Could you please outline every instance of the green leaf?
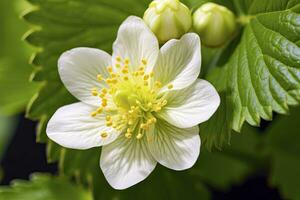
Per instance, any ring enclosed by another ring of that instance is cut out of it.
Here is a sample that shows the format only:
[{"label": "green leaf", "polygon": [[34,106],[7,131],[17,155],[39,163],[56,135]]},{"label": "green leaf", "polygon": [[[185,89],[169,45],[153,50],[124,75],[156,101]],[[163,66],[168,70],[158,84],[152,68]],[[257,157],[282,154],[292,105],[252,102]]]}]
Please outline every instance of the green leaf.
[{"label": "green leaf", "polygon": [[90,192],[85,190],[81,187],[75,185],[71,183],[65,178],[60,177],[58,178],[47,175],[38,174],[34,174],[29,181],[15,180],[10,187],[0,187],[0,200],[65,200],[69,199],[76,200],[93,200],[92,196]]},{"label": "green leaf", "polygon": [[[31,52],[30,48],[20,39],[26,28],[25,23],[20,20],[18,16],[17,5],[19,5],[16,0],[10,1],[1,1],[0,4],[0,41],[1,45],[0,52],[0,90],[1,94],[0,103],[0,114],[13,114],[24,109],[29,100],[37,90],[38,84],[29,82],[29,77],[32,71],[32,69],[27,60]],[[24,8],[27,6],[20,5]]]},{"label": "green leaf", "polygon": [[239,133],[245,121],[254,126],[260,126],[261,119],[272,120],[273,112],[284,114],[289,113],[289,106],[298,105],[300,100],[300,24],[300,0],[250,1],[243,1],[235,0],[234,5],[235,9],[245,25],[242,30],[240,41],[227,63],[223,67],[212,70],[207,77],[216,87],[218,91],[226,94],[219,109],[210,121],[201,126],[202,133],[205,137],[206,144],[209,149],[214,145],[220,148],[224,142],[229,142],[231,132],[231,128]]},{"label": "green leaf", "polygon": [[300,112],[300,107],[292,111],[290,116],[282,117],[274,121],[274,125],[273,125],[267,130],[268,134],[267,142],[268,148],[268,152],[271,157],[271,183],[276,186],[278,186],[284,196],[288,199],[300,199],[300,193],[299,189],[300,181],[300,162],[299,158],[300,152],[300,136],[299,132]]}]

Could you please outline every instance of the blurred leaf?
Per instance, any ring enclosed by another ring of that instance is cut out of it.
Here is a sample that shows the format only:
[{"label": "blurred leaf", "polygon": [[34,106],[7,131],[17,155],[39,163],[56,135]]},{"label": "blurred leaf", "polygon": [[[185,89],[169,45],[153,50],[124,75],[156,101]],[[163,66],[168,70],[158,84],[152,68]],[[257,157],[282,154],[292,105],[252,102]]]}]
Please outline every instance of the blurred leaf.
[{"label": "blurred leaf", "polygon": [[14,133],[14,127],[15,129],[16,122],[15,118],[9,117],[5,117],[0,115],[0,161],[1,161],[3,154],[12,136],[13,131]]},{"label": "blurred leaf", "polygon": [[20,111],[25,108],[25,106],[34,93],[37,91],[37,83],[29,83],[29,77],[32,71],[31,67],[27,61],[31,51],[30,50],[21,39],[22,35],[26,29],[25,23],[20,20],[16,8],[16,4],[21,2],[19,0],[12,0],[8,1],[0,1],[0,41],[1,45],[0,52],[0,90],[1,94],[0,103],[0,114],[12,114]]},{"label": "blurred leaf", "polygon": [[91,193],[85,190],[79,186],[75,186],[66,179],[61,177],[58,178],[47,175],[38,174],[34,174],[30,181],[15,180],[10,187],[0,187],[0,200],[93,200]]},{"label": "blurred leaf", "polygon": [[268,144],[268,151],[271,156],[271,183],[276,186],[278,186],[285,197],[289,199],[300,199],[300,192],[299,188],[300,182],[300,131],[299,127],[300,117],[300,108],[296,108],[298,109],[292,110],[291,116],[282,117],[275,121],[268,131]]},{"label": "blurred leaf", "polygon": [[220,190],[227,190],[231,185],[240,183],[250,174],[254,172],[257,168],[263,165],[264,156],[262,153],[262,145],[264,141],[264,137],[260,135],[256,128],[253,128],[249,126],[245,126],[241,134],[235,134],[232,138],[230,146],[226,146],[222,151],[215,150],[214,152],[209,152],[203,147],[199,158],[196,166],[191,169],[192,174],[196,175],[199,179]]}]

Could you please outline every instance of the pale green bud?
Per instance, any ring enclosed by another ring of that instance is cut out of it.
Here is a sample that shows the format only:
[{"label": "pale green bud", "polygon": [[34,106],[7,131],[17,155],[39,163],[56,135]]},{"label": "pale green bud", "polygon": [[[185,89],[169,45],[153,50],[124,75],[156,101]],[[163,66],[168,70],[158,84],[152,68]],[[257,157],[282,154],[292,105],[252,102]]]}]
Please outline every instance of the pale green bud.
[{"label": "pale green bud", "polygon": [[200,35],[201,40],[204,45],[209,46],[215,47],[220,46],[224,44],[231,39],[236,29],[236,22],[234,14],[230,10],[223,6],[213,3],[204,3],[201,7],[197,9],[193,15],[193,27],[196,32]]},{"label": "pale green bud", "polygon": [[145,11],[143,19],[150,28],[154,33],[158,39],[161,44],[171,39],[176,38],[180,38],[184,34],[189,31],[192,25],[192,16],[190,11],[188,7],[183,4],[178,0],[154,0],[149,6],[149,8]]}]

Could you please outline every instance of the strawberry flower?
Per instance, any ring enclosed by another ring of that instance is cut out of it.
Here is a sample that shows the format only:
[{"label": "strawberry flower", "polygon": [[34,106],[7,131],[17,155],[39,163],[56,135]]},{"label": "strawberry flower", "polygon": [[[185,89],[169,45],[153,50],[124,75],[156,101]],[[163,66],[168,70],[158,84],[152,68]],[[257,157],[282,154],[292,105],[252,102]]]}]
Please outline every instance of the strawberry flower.
[{"label": "strawberry flower", "polygon": [[71,94],[75,96],[80,102],[64,106],[57,110],[48,123],[46,132],[49,138],[64,147],[78,149],[85,149],[102,146],[100,166],[109,184],[116,189],[125,189],[145,179],[154,169],[157,163],[174,170],[183,170],[192,167],[199,156],[201,144],[199,134],[198,124],[207,120],[213,115],[220,103],[219,95],[211,84],[204,80],[197,79],[200,72],[201,61],[200,42],[199,36],[193,33],[186,34],[179,40],[170,40],[160,50],[157,39],[154,35],[140,18],[131,16],[125,20],[119,29],[117,38],[113,46],[113,52],[112,56],[101,50],[90,48],[75,48],[62,54],[58,62],[58,69],[62,81]]}]

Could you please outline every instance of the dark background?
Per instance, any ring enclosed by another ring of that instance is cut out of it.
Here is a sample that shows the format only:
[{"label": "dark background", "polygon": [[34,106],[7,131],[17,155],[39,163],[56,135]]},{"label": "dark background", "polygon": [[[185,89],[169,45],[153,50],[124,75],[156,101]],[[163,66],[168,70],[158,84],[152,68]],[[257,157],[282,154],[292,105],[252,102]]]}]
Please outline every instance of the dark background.
[{"label": "dark background", "polygon": [[[45,145],[36,143],[35,141],[36,123],[27,119],[26,120],[22,114],[19,118],[18,126],[9,146],[1,162],[3,168],[4,176],[1,185],[7,185],[14,179],[28,179],[31,173],[38,172],[47,172],[53,174],[57,173],[57,164],[47,164],[45,153]],[[213,200],[281,200],[280,196],[277,189],[271,188],[269,187],[266,179],[267,175],[263,172],[260,173],[248,178],[242,185],[235,185],[228,191],[217,191],[213,190]]]}]

